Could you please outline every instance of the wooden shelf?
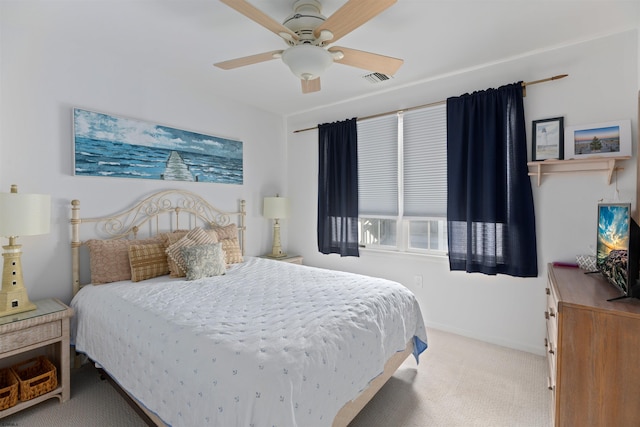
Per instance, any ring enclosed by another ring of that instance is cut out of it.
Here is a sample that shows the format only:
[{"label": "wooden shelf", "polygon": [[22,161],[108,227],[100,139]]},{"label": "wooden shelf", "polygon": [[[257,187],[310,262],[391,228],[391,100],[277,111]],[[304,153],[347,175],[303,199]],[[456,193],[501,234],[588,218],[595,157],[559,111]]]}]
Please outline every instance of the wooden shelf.
[{"label": "wooden shelf", "polygon": [[611,184],[613,172],[619,170],[625,169],[619,165],[619,161],[627,160],[631,158],[630,156],[622,156],[620,157],[592,157],[579,159],[561,160],[551,160],[528,162],[529,176],[533,176],[537,177],[537,185],[541,186],[541,180],[543,175],[552,175],[572,173],[606,173],[607,180],[607,184]]}]

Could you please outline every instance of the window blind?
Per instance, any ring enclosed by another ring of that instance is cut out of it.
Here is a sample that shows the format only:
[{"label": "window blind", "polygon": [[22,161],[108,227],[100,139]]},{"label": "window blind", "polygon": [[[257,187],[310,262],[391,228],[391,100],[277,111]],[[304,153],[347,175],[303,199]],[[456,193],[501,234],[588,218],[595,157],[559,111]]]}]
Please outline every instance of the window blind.
[{"label": "window blind", "polygon": [[359,185],[359,212],[361,216],[372,215],[383,215],[398,216],[398,119],[396,115],[390,115],[358,122],[357,130],[358,134],[358,163]]},{"label": "window blind", "polygon": [[404,112],[404,150],[403,154],[404,168],[403,172],[404,190],[404,216],[435,216],[439,217],[446,216],[447,204],[447,157],[446,104]]}]

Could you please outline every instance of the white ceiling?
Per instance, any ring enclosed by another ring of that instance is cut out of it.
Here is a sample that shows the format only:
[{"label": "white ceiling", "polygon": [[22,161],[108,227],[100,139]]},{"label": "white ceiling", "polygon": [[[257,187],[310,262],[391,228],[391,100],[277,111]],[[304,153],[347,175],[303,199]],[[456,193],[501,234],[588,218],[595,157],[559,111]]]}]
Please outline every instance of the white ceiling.
[{"label": "white ceiling", "polygon": [[[212,66],[214,62],[285,48],[285,44],[279,37],[217,0],[93,0],[75,1],[47,0],[52,9],[41,17],[44,31],[49,26],[57,32],[67,31],[71,42],[99,52],[109,53],[142,68],[160,70],[197,88],[283,115],[305,111],[455,72],[562,45],[640,27],[640,1],[501,0],[497,1],[473,0],[401,0],[378,16],[339,40],[338,45],[404,59],[404,64],[393,79],[382,83],[373,84],[363,79],[367,71],[334,63],[322,78],[322,89],[320,93],[302,94],[299,82],[280,59],[226,71]],[[251,0],[252,4],[279,22],[291,13],[294,0]],[[347,0],[321,0],[325,17],[330,15]]]}]

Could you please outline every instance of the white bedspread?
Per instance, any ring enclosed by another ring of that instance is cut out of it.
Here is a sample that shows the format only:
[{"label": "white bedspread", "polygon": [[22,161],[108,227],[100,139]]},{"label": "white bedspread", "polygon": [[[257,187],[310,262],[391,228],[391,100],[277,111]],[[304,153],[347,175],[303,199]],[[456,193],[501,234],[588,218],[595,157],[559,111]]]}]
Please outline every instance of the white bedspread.
[{"label": "white bedspread", "polygon": [[72,333],[76,348],[100,364],[118,383],[171,426],[329,427],[340,408],[359,394],[373,378],[381,374],[386,360],[396,352],[404,350],[408,341],[415,337],[426,347],[426,333],[420,309],[414,295],[402,285],[387,280],[250,257],[244,263],[233,266],[222,276],[190,282],[166,277],[136,283],[124,282],[84,287],[74,298],[71,304],[75,311]]}]

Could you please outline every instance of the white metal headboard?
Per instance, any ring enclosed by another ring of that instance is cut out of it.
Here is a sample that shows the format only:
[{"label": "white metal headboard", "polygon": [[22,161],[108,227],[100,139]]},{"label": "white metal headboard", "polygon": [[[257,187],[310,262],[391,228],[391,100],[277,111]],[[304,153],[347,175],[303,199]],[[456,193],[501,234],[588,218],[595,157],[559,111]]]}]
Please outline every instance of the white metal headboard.
[{"label": "white metal headboard", "polygon": [[[225,212],[214,207],[199,195],[185,190],[168,190],[155,193],[138,202],[131,208],[105,217],[87,218],[80,218],[80,200],[71,200],[71,218],[72,238],[71,242],[72,254],[73,296],[80,290],[80,247],[84,244],[80,237],[80,224],[95,223],[94,231],[99,238],[110,239],[139,238],[140,231],[147,229],[146,236],[151,236],[163,231],[171,231],[182,229],[189,229],[201,224],[211,227],[218,227],[227,225],[232,223],[232,217],[237,216],[237,222],[240,246],[243,254],[245,250],[245,219],[246,213],[244,200],[240,200],[240,210],[236,212]],[[169,230],[163,230],[160,222],[162,217],[169,218]]]}]

